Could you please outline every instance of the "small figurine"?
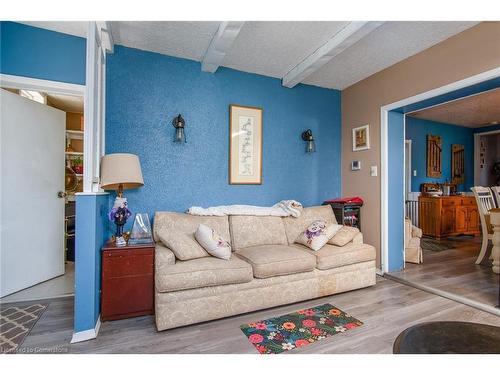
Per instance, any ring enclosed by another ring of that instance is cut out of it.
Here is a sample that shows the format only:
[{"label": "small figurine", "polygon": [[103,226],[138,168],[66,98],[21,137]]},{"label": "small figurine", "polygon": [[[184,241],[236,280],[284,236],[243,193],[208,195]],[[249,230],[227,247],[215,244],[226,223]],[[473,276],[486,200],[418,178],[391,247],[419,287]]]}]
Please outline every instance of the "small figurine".
[{"label": "small figurine", "polygon": [[116,229],[115,240],[116,246],[126,246],[126,241],[123,235],[123,228],[127,220],[131,216],[131,212],[127,206],[127,202],[126,198],[119,198],[117,197],[115,201],[114,205],[108,215],[109,220],[114,222],[116,225]]}]

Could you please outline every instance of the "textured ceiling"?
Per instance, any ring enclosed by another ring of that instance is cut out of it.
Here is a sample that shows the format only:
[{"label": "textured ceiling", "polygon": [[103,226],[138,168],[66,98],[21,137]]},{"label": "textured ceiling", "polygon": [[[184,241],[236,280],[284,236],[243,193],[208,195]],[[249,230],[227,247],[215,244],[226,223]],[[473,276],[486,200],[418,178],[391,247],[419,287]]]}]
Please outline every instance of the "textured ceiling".
[{"label": "textured ceiling", "polygon": [[420,110],[409,114],[409,116],[427,120],[475,128],[477,127],[500,124],[500,89],[496,89],[487,92],[464,98],[426,109]]},{"label": "textured ceiling", "polygon": [[430,47],[474,25],[478,22],[387,22],[339,55],[310,76],[305,79],[303,83],[307,83],[319,86],[343,89],[394,64]]},{"label": "textured ceiling", "polygon": [[281,78],[320,46],[325,43],[345,26],[349,22],[246,22],[222,64],[224,66],[243,71],[274,77]]},{"label": "textured ceiling", "polygon": [[[387,22],[338,55],[325,65],[305,79],[303,83],[329,88],[343,89],[367,77],[477,24],[477,22]],[[226,67],[273,77],[281,78],[288,72],[337,33],[347,23],[342,21],[322,22],[311,21],[307,22],[254,22],[248,21],[244,26],[221,64]],[[126,22],[112,22],[112,31],[115,43],[131,47],[194,60],[201,61],[212,39],[218,28],[219,22],[173,22],[169,21],[153,22],[132,21]],[[30,25],[81,36],[86,36],[86,22],[23,22]]]}]

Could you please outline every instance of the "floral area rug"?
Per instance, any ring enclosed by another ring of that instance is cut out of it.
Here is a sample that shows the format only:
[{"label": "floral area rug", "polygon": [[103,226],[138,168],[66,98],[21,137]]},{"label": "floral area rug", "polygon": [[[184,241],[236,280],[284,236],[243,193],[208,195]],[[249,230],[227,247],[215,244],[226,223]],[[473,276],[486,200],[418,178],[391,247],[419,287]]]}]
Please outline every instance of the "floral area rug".
[{"label": "floral area rug", "polygon": [[347,330],[353,329],[364,324],[362,322],[352,317],[348,314],[330,304],[325,304],[308,309],[302,310],[289,314],[257,322],[241,325],[241,329],[248,339],[256,348],[262,354],[275,354],[279,353],[310,344],[314,342]]}]

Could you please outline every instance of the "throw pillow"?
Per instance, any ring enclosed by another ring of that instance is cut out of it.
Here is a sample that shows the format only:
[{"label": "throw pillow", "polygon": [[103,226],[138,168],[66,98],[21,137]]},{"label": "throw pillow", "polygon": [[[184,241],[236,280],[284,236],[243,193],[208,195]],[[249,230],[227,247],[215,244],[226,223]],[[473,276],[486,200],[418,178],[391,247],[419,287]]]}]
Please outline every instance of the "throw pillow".
[{"label": "throw pillow", "polygon": [[211,255],[215,257],[227,260],[231,258],[231,246],[228,241],[225,240],[214,230],[205,225],[200,224],[197,229],[195,233],[195,237],[199,244]]},{"label": "throw pillow", "polygon": [[341,226],[343,227],[339,230],[337,232],[328,242],[330,244],[336,245],[341,247],[352,241],[356,235],[360,232],[358,228],[347,226]]},{"label": "throw pillow", "polygon": [[160,241],[174,253],[177,259],[182,260],[188,260],[200,258],[210,256],[203,248],[195,239],[193,234],[190,235],[185,233],[179,232],[172,232],[167,230],[163,230],[158,233]]},{"label": "throw pillow", "polygon": [[342,226],[337,224],[329,224],[324,220],[316,220],[309,225],[303,233],[299,235],[295,242],[302,244],[306,246],[315,251],[321,249],[336,233]]}]

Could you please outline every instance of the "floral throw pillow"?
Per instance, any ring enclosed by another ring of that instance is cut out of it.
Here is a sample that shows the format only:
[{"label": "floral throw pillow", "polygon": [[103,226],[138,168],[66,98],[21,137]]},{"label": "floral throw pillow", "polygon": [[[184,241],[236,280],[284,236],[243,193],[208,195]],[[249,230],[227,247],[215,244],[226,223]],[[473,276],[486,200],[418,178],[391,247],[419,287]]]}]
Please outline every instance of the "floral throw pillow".
[{"label": "floral throw pillow", "polygon": [[309,225],[304,232],[301,233],[295,242],[302,244],[306,246],[315,251],[320,249],[333,237],[342,226],[335,224],[329,224],[324,220],[316,220]]},{"label": "floral throw pillow", "polygon": [[205,225],[200,224],[197,229],[195,233],[195,237],[198,243],[211,255],[215,257],[227,260],[231,258],[231,246],[228,241],[224,239],[214,230]]}]

